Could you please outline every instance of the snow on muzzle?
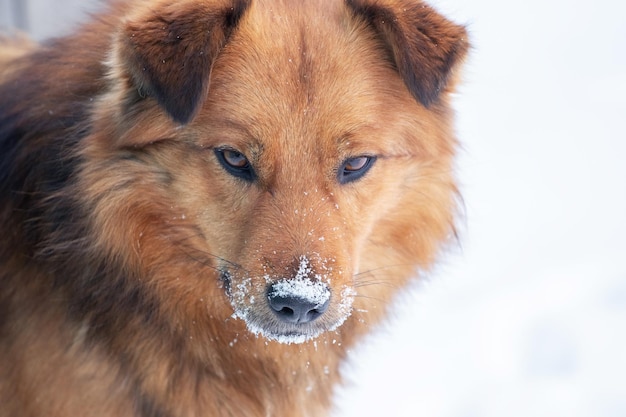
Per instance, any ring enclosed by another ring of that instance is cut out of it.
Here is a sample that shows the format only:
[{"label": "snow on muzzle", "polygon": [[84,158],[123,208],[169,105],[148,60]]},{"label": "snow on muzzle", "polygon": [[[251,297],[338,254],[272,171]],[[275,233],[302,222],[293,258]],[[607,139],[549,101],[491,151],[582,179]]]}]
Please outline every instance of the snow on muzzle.
[{"label": "snow on muzzle", "polygon": [[[283,343],[302,343],[317,337],[327,331],[335,330],[350,316],[355,293],[350,286],[341,286],[338,291],[330,286],[332,273],[318,274],[314,272],[307,257],[302,256],[296,274],[290,278],[282,278],[265,275],[260,283],[246,277],[238,283],[233,282],[230,289],[230,298],[234,311],[233,317],[241,319],[245,322],[249,331],[265,338]],[[255,302],[257,298],[254,294],[264,295],[265,303]]]}]

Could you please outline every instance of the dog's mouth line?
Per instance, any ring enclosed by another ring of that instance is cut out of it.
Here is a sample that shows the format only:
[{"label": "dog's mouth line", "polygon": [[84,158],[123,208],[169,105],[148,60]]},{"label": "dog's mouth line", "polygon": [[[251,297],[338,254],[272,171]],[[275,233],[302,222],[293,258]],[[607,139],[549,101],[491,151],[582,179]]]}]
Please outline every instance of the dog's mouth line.
[{"label": "dog's mouth line", "polygon": [[283,328],[286,326],[270,326],[264,325],[255,320],[251,320],[246,313],[243,315],[235,313],[235,317],[242,319],[246,324],[246,326],[251,333],[259,337],[263,337],[268,340],[286,344],[300,344],[314,339],[329,330],[324,326],[311,324],[303,325],[292,325],[287,329]]}]

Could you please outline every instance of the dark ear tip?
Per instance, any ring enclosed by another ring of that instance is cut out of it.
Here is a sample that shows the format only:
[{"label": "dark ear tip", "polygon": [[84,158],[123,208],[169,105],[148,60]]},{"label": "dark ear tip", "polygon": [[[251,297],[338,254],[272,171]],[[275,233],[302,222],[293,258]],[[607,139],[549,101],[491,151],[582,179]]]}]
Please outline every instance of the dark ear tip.
[{"label": "dark ear tip", "polygon": [[393,56],[396,66],[408,89],[417,101],[427,107],[432,105],[438,101],[442,93],[448,90],[456,70],[465,57],[469,48],[467,29],[450,21],[425,3],[402,0],[345,0],[347,5],[355,14],[359,15],[375,29],[386,43]]},{"label": "dark ear tip", "polygon": [[127,22],[118,39],[119,51],[119,59],[133,87],[151,97],[160,105],[175,122],[182,124],[189,123],[202,105],[208,91],[208,85],[212,64],[241,18],[249,4],[249,0],[220,0],[209,4],[195,1],[181,2],[181,4],[162,4],[158,7],[148,9]]}]

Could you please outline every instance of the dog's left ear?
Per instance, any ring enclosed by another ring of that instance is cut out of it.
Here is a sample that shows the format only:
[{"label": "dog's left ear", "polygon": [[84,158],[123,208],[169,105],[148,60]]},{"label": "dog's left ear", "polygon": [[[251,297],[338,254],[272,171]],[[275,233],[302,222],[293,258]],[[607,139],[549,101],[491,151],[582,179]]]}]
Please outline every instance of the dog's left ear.
[{"label": "dog's left ear", "polygon": [[154,97],[158,102],[176,122],[184,124],[190,121],[206,96],[212,66],[219,52],[225,44],[247,7],[249,0],[210,0],[201,2],[162,2],[143,13],[138,14],[137,18],[128,20],[121,33],[119,56],[123,65],[129,73],[132,82],[141,95]]},{"label": "dog's left ear", "polygon": [[354,13],[367,21],[379,34],[389,48],[395,64],[406,85],[415,98],[427,107],[436,101],[447,86],[453,72],[466,55],[469,45],[465,28],[449,21],[429,6],[419,1],[397,0],[345,0]]}]

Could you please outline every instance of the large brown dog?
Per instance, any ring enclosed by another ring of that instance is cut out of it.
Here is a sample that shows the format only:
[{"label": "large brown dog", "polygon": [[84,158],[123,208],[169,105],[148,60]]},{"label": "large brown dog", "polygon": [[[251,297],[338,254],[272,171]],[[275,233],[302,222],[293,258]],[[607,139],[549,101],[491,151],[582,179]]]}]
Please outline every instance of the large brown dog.
[{"label": "large brown dog", "polygon": [[72,36],[51,41],[31,51],[5,46],[0,57],[0,416],[194,417],[205,416],[321,416],[329,410],[340,364],[348,349],[392,308],[393,295],[429,266],[454,231],[456,193],[452,170],[455,147],[449,102],[458,67],[468,48],[465,29],[448,21],[423,3],[409,0],[154,0],[116,3]]}]

